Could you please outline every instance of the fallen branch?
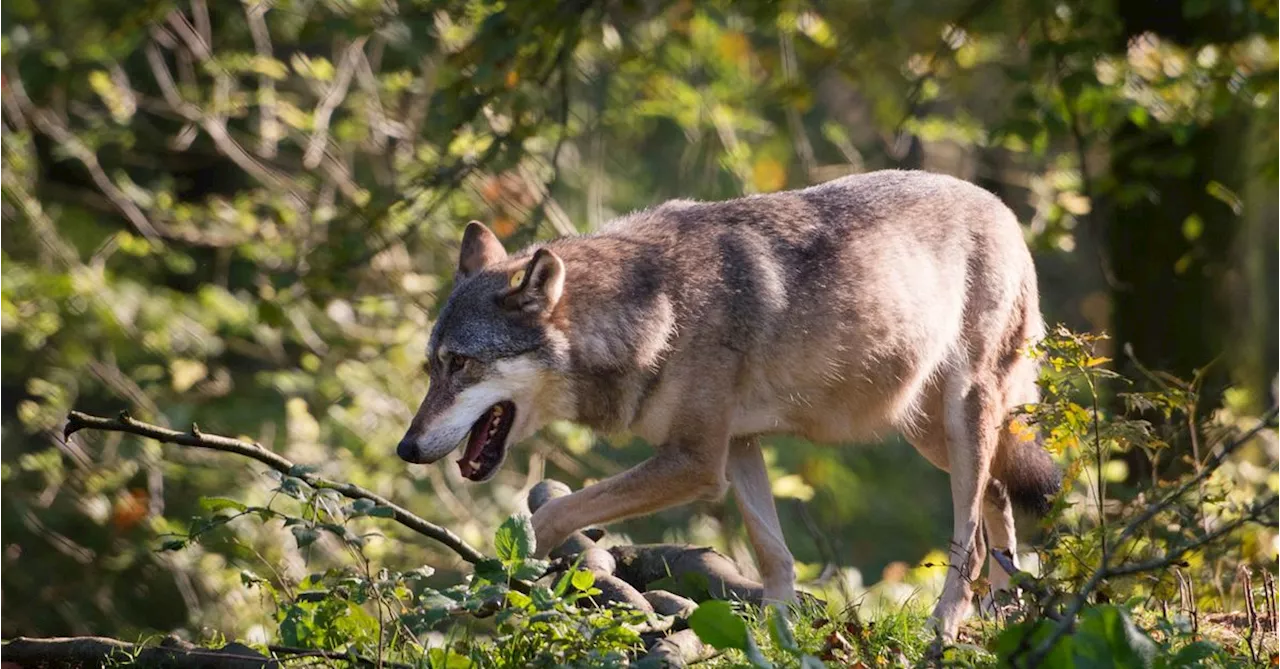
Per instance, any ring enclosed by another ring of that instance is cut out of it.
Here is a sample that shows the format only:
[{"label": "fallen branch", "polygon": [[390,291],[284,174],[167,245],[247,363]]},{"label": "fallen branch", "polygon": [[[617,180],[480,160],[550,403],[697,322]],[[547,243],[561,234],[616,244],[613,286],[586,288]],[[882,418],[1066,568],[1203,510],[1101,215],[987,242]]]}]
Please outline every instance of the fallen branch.
[{"label": "fallen branch", "polygon": [[304,470],[291,461],[256,443],[217,435],[205,434],[194,424],[189,432],[180,432],[136,420],[124,412],[114,419],[100,417],[74,411],[69,414],[64,433],[64,439],[83,429],[128,433],[171,444],[207,449],[239,455],[259,462],[284,475],[293,476],[318,489],[330,489],[352,499],[366,499],[391,510],[396,521],[405,527],[448,547],[466,561],[475,564],[484,559],[484,555],[448,529],[432,523],[383,497],[356,485],[332,480]]},{"label": "fallen branch", "polygon": [[240,643],[232,643],[220,649],[200,648],[170,635],[158,645],[146,646],[104,637],[81,637],[32,639],[20,637],[6,642],[1,650],[5,664],[13,663],[24,669],[36,669],[47,667],[95,669],[113,664],[163,669],[256,669],[264,667],[279,667],[280,663]]},{"label": "fallen branch", "polygon": [[[637,660],[638,666],[682,667],[708,658],[716,652],[687,627],[687,618],[697,605],[693,599],[668,591],[664,587],[683,586],[700,592],[688,593],[699,598],[735,599],[755,604],[761,603],[763,590],[760,584],[745,577],[733,560],[711,549],[669,544],[645,544],[604,548],[595,543],[604,535],[598,529],[574,532],[565,542],[550,552],[561,568],[551,570],[550,576],[573,564],[594,574],[594,586],[602,591],[590,601],[596,606],[627,605],[637,610],[670,617],[671,624],[659,633],[645,634],[647,652]],[[572,489],[559,481],[546,479],[531,488],[527,502],[530,512],[536,511],[549,500],[569,494]]]},{"label": "fallen branch", "polygon": [[36,639],[21,637],[3,642],[3,662],[27,669],[46,667],[72,668],[83,667],[87,669],[116,665],[163,669],[252,669],[280,667],[282,661],[309,658],[343,661],[353,666],[407,669],[410,665],[393,662],[379,661],[352,653],[274,645],[268,647],[271,658],[246,645],[234,642],[217,649],[197,646],[170,635],[156,645],[134,644],[112,638],[87,636]]}]

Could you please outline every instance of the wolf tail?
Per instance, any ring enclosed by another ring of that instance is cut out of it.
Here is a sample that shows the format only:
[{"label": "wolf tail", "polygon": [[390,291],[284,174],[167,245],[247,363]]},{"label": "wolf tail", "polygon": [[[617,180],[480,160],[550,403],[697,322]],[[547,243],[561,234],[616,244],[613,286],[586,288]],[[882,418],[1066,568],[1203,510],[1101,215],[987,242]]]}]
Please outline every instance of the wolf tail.
[{"label": "wolf tail", "polygon": [[1005,484],[1011,502],[1016,507],[1042,517],[1052,506],[1051,497],[1058,493],[1062,485],[1062,470],[1044,447],[1041,439],[1031,426],[1020,425],[1012,430],[1007,425],[1001,435],[1000,452],[996,462],[995,477]]}]

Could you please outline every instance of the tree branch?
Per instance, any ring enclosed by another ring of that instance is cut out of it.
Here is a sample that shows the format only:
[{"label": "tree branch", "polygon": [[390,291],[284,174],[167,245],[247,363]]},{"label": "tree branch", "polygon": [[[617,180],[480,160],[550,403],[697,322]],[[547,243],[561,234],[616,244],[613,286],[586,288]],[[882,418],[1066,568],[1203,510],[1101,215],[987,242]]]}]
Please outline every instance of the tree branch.
[{"label": "tree branch", "polygon": [[[1105,558],[1075,597],[1063,615],[1059,624],[1044,642],[1031,653],[1025,666],[1038,666],[1058,642],[1071,628],[1075,619],[1087,604],[1090,594],[1107,578],[1138,573],[1166,567],[1186,552],[1220,537],[1244,523],[1233,522],[1189,544],[1175,549],[1162,558],[1157,558],[1145,563],[1111,566]],[[1124,527],[1114,544],[1118,546],[1138,532],[1144,525],[1210,476],[1225,462],[1226,458],[1246,444],[1260,431],[1275,425],[1278,407],[1271,407],[1252,428],[1230,442],[1215,450],[1200,471],[1163,498],[1151,504]],[[1276,495],[1271,495],[1263,504],[1251,507],[1251,514],[1245,517],[1244,522],[1257,517],[1259,508],[1269,508],[1276,504]]]},{"label": "tree branch", "polygon": [[68,437],[83,429],[128,433],[171,444],[212,450],[239,455],[259,462],[282,474],[298,478],[315,488],[333,490],[351,499],[367,499],[392,510],[394,519],[403,526],[448,547],[466,561],[475,564],[484,559],[483,554],[449,530],[428,521],[383,497],[354,484],[331,480],[310,472],[301,471],[295,463],[256,443],[222,436],[202,433],[194,424],[190,432],[180,432],[136,420],[123,411],[115,420],[74,411],[69,414],[63,437]]},{"label": "tree branch", "polygon": [[106,666],[123,665],[156,668],[189,669],[244,669],[281,666],[281,660],[311,658],[344,661],[351,666],[368,667],[382,666],[397,669],[407,669],[410,665],[394,662],[378,661],[352,653],[274,645],[268,647],[270,658],[241,643],[231,643],[217,649],[200,647],[172,636],[167,637],[156,645],[134,644],[108,637],[86,636],[82,637],[32,638],[20,637],[4,642],[3,657],[7,663],[15,663],[27,669],[38,667],[82,667],[86,669]]},{"label": "tree branch", "polygon": [[279,667],[280,663],[242,644],[234,643],[220,649],[201,648],[172,637],[165,638],[159,645],[145,646],[104,637],[72,637],[37,639],[19,637],[6,642],[3,647],[3,657],[6,663],[15,663],[25,669],[44,667],[79,668],[89,669],[118,663],[122,665],[148,667],[155,669],[186,669],[197,667],[212,669],[255,669],[263,667]]}]

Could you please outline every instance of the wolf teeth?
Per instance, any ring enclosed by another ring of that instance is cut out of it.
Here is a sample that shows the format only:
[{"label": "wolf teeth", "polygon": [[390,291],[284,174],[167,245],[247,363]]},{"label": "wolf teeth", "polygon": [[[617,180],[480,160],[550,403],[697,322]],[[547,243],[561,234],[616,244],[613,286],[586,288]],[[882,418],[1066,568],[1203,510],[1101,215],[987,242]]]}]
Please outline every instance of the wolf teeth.
[{"label": "wolf teeth", "polygon": [[503,407],[500,405],[495,405],[492,412],[495,417],[501,416],[503,412]]}]

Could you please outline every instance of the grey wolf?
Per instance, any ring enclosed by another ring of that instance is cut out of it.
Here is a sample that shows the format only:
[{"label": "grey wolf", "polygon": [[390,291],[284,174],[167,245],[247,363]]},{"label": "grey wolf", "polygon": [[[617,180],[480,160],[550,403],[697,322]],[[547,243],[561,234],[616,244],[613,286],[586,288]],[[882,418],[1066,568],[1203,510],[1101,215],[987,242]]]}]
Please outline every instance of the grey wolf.
[{"label": "grey wolf", "polygon": [[[1035,269],[1016,217],[998,198],[976,186],[947,176],[913,171],[883,171],[846,177],[805,189],[716,202],[673,201],[617,219],[595,233],[550,241],[510,254],[483,224],[470,222],[462,239],[454,286],[431,332],[428,349],[429,390],[397,450],[410,463],[432,463],[461,448],[460,472],[474,482],[491,478],[510,447],[553,420],[572,420],[601,432],[635,434],[656,447],[654,456],[635,467],[541,506],[531,518],[542,555],[575,531],[702,499],[719,499],[732,488],[758,563],[766,601],[787,602],[795,598],[793,562],[776,513],[759,438],[785,432],[819,443],[854,443],[898,430],[928,461],[949,472],[954,509],[948,576],[931,621],[950,639],[972,608],[972,587],[990,549],[1015,548],[1013,504],[1040,509],[1059,484],[1059,470],[1037,441],[1017,437],[1034,427],[1011,430],[1012,408],[1038,400],[1037,363],[1022,348],[1043,335]],[[1008,587],[1009,577],[993,560],[989,579],[994,588]]]}]

